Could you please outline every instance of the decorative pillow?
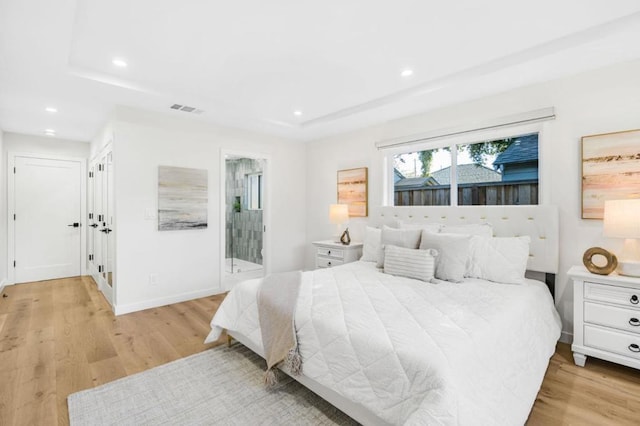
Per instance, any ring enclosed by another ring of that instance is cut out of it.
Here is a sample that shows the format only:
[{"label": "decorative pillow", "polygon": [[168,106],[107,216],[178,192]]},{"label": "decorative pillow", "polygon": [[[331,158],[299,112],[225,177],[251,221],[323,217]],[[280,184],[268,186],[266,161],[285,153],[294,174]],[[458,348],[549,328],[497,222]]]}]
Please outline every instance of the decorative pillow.
[{"label": "decorative pillow", "polygon": [[416,279],[424,281],[429,281],[434,278],[435,260],[437,254],[437,250],[424,250],[404,248],[393,245],[385,245],[384,252],[385,252],[384,261],[384,273]]},{"label": "decorative pillow", "polygon": [[436,261],[435,277],[439,279],[455,282],[463,281],[470,255],[470,242],[472,237],[469,235],[441,233],[432,233],[423,231],[420,245],[420,249],[435,249],[439,254]]},{"label": "decorative pillow", "polygon": [[491,224],[487,223],[482,223],[480,224],[455,225],[443,225],[440,231],[442,233],[474,235],[488,237],[493,237],[493,229]]},{"label": "decorative pillow", "polygon": [[530,236],[497,238],[491,238],[475,236],[471,240],[470,266],[467,272],[467,276],[505,284],[523,284],[529,255]]},{"label": "decorative pillow", "polygon": [[[385,225],[382,229],[382,248],[388,244],[406,248],[415,249],[419,247],[422,230],[418,229],[396,229]],[[384,261],[384,250],[382,255],[377,264],[378,267],[383,267]]]},{"label": "decorative pillow", "polygon": [[382,230],[377,228],[367,226],[363,243],[363,254],[360,260],[363,261],[367,261],[379,263],[382,262]]},{"label": "decorative pillow", "polygon": [[413,223],[409,223],[397,220],[398,228],[403,229],[418,229],[425,230],[429,232],[437,233],[440,232],[443,225],[439,223],[426,223],[428,222],[420,223],[419,222]]}]

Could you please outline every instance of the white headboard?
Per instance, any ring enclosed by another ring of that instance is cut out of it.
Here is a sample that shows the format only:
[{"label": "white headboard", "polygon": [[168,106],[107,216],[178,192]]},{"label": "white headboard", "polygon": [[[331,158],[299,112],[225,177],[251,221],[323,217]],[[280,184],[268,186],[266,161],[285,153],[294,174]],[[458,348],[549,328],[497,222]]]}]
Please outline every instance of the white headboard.
[{"label": "white headboard", "polygon": [[528,205],[526,206],[461,206],[457,207],[439,206],[404,206],[394,207],[386,206],[370,209],[371,222],[377,225],[386,224],[392,226],[399,220],[406,222],[434,222],[454,225],[476,223],[490,223],[494,230],[494,237],[508,237],[529,235],[531,239],[530,248],[530,254],[527,270],[554,274],[558,272],[559,244],[559,221],[557,207],[548,205]]}]

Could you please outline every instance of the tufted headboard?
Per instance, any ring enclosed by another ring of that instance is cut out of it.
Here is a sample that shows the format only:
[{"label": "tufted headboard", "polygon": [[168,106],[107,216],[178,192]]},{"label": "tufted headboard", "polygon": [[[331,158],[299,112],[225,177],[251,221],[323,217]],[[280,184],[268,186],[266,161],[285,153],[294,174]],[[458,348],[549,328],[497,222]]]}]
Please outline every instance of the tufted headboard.
[{"label": "tufted headboard", "polygon": [[455,225],[477,223],[490,223],[494,230],[494,237],[507,237],[529,235],[531,239],[530,248],[530,254],[527,270],[555,274],[558,270],[559,244],[559,222],[557,206],[547,205],[528,205],[526,206],[462,206],[458,207],[440,206],[407,206],[397,207],[385,206],[370,209],[371,222],[376,225],[386,224],[392,226],[399,220],[406,222],[434,222]]}]

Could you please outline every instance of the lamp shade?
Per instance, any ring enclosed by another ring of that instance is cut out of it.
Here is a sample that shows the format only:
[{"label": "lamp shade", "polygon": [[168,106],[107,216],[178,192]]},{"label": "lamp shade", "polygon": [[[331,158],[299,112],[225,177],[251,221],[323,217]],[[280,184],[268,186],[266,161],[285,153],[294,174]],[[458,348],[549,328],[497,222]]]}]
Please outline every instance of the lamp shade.
[{"label": "lamp shade", "polygon": [[640,238],[640,199],[628,199],[626,200],[613,200],[605,201],[604,213],[603,234],[605,237],[620,238],[626,238],[631,239]]},{"label": "lamp shade", "polygon": [[348,221],[349,218],[348,205],[344,204],[331,204],[329,211],[329,217],[330,223],[335,224],[342,224]]}]

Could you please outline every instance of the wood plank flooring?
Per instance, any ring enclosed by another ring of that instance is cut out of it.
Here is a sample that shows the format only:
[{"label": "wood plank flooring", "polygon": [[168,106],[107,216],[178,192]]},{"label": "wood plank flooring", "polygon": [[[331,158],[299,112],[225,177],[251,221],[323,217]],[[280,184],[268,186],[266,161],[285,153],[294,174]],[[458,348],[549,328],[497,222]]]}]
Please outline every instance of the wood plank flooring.
[{"label": "wood plank flooring", "polygon": [[206,345],[202,343],[209,331],[209,321],[225,296],[215,296],[115,317],[90,276],[7,286],[4,291],[6,298],[0,298],[0,425],[65,425],[69,423],[66,399],[69,394],[106,383],[207,349],[225,341],[224,335],[218,343]]},{"label": "wood plank flooring", "polygon": [[[65,425],[69,423],[66,399],[68,395],[202,351],[225,341],[224,335],[216,344],[206,345],[202,343],[209,330],[209,322],[224,296],[215,296],[115,317],[90,277],[74,278],[8,286],[3,293],[9,297],[0,299],[0,425]],[[585,368],[575,366],[568,344],[558,344],[529,419],[528,425],[640,425],[640,371],[591,358]]]}]

